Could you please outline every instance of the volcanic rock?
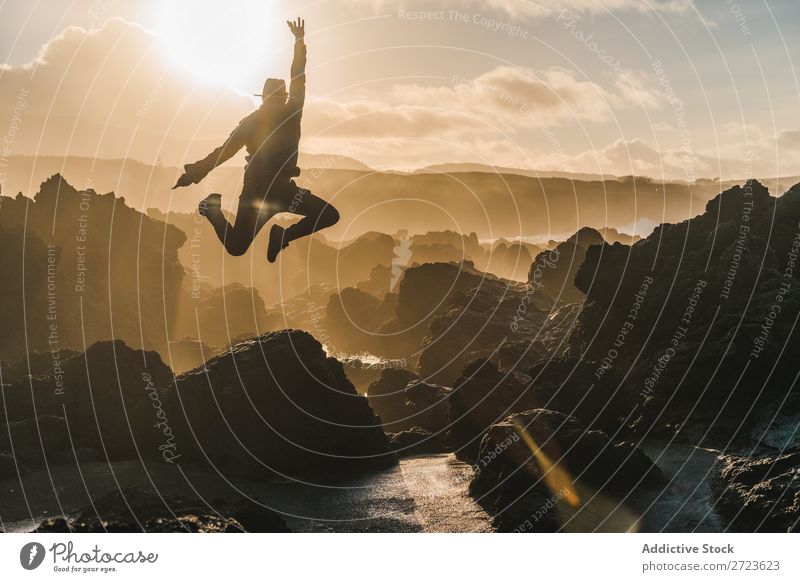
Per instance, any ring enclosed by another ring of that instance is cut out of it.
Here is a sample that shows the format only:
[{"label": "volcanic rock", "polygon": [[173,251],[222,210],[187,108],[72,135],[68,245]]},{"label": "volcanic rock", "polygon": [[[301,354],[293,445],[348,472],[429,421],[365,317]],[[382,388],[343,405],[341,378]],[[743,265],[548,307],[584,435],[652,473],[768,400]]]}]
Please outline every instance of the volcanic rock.
[{"label": "volcanic rock", "polygon": [[180,375],[167,396],[167,416],[174,424],[179,453],[187,460],[209,463],[222,471],[250,477],[280,474],[303,475],[384,467],[395,462],[388,448],[387,439],[365,397],[359,395],[347,378],[341,362],[326,356],[320,343],[308,333],[294,330],[269,333],[235,345],[227,352],[208,361],[205,366]]},{"label": "volcanic rock", "polygon": [[419,381],[419,376],[402,368],[388,368],[381,371],[377,380],[371,383],[367,392],[369,403],[386,429],[390,432],[398,432],[415,426],[413,421],[409,419],[410,412],[406,403],[406,388],[409,383]]},{"label": "volcanic rock", "polygon": [[492,426],[483,437],[475,464],[475,474],[469,490],[495,517],[495,524],[499,531],[554,531],[557,527],[556,510],[544,511],[543,508],[552,506],[554,499],[576,505],[580,503],[579,492],[586,487],[622,496],[640,487],[653,487],[663,484],[663,475],[643,452],[629,443],[611,441],[604,432],[588,430],[574,417],[550,410],[536,409],[512,416]]},{"label": "volcanic rock", "polygon": [[447,442],[458,458],[470,463],[474,461],[483,435],[495,424],[511,414],[534,408],[536,402],[531,390],[513,374],[500,372],[495,365],[485,360],[477,360],[466,367],[461,378],[457,380],[449,397],[450,429],[447,435]]},{"label": "volcanic rock", "polygon": [[795,390],[796,363],[783,349],[798,341],[795,320],[800,312],[800,294],[794,292],[800,272],[795,266],[800,246],[800,184],[776,199],[757,180],[727,190],[709,202],[703,214],[679,224],[662,224],[648,237],[631,246],[615,245],[590,246],[574,280],[577,288],[588,296],[569,340],[571,353],[583,360],[595,363],[598,377],[612,373],[625,378],[623,388],[638,408],[630,427],[641,432],[670,426],[709,427],[706,438],[723,441],[759,419],[753,413],[768,402],[781,401]]},{"label": "volcanic rock", "polygon": [[441,434],[434,434],[417,426],[411,429],[397,433],[389,434],[390,448],[400,455],[405,456],[424,454],[434,454],[446,452],[447,448]]},{"label": "volcanic rock", "polygon": [[[505,344],[518,341],[530,346],[537,338],[537,333],[546,325],[547,313],[538,303],[539,297],[534,293],[529,293],[525,286],[477,271],[471,263],[427,264],[407,269],[401,279],[395,319],[382,328],[383,333],[391,334],[397,354],[410,360],[419,353],[418,372],[426,381],[450,387],[468,363],[479,358],[497,358],[497,353]],[[521,347],[517,352],[523,358],[519,362],[524,370],[540,360],[541,350],[526,350]]]},{"label": "volcanic rock", "polygon": [[602,235],[595,229],[584,227],[577,232],[564,242],[559,244],[553,249],[544,251],[538,254],[530,267],[528,274],[528,284],[553,298],[554,304],[562,304],[574,303],[583,301],[585,295],[575,287],[574,282],[575,275],[579,268],[584,262],[588,248],[593,245],[601,245],[605,242]]}]

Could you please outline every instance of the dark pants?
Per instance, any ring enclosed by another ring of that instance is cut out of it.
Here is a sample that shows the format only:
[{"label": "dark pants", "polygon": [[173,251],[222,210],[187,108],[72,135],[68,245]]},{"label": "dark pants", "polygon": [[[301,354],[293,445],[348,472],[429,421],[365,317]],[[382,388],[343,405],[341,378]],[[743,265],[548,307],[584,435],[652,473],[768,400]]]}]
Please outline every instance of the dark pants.
[{"label": "dark pants", "polygon": [[265,224],[277,213],[287,212],[303,216],[301,220],[287,228],[283,238],[286,244],[297,239],[333,225],[339,220],[339,213],[334,207],[308,190],[298,187],[294,180],[284,180],[263,186],[263,180],[249,180],[246,174],[235,221],[232,227],[221,212],[208,212],[207,217],[228,253],[234,256],[240,256],[244,254]]}]

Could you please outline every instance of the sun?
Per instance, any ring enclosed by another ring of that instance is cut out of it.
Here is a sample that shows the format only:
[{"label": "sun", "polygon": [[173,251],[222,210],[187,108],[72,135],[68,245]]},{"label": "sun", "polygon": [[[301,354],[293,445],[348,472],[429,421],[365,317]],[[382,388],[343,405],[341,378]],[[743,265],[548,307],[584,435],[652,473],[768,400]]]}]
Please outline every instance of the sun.
[{"label": "sun", "polygon": [[286,26],[273,1],[267,0],[163,0],[158,16],[158,30],[174,62],[202,79],[225,83],[240,91],[249,92],[259,88],[264,76],[271,72],[277,76],[279,72],[273,70],[277,52],[288,42]]}]

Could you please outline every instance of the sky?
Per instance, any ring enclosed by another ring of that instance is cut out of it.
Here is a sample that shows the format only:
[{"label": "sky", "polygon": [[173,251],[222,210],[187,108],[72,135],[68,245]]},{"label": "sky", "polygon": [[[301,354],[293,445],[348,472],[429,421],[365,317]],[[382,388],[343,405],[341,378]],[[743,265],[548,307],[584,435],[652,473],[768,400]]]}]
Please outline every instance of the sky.
[{"label": "sky", "polygon": [[299,0],[144,0],[4,1],[0,3],[0,117],[4,156],[25,154],[129,157],[151,163],[182,164],[203,156],[224,139],[239,119],[257,106],[256,94],[267,76],[288,77],[292,39],[284,21],[297,15],[306,19],[309,52],[307,105],[303,120],[303,148],[306,152],[350,156],[379,169],[407,170],[438,163],[478,163],[535,170],[647,175],[660,179],[775,177],[800,174],[800,89],[793,59],[800,54],[800,0],[572,0],[531,2],[526,0]]}]

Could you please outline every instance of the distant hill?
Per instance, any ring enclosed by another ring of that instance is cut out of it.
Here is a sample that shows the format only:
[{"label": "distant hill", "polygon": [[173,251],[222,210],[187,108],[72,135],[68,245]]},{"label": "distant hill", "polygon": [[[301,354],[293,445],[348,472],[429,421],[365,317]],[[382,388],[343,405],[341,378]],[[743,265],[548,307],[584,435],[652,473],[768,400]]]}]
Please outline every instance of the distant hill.
[{"label": "distant hill", "polygon": [[[137,199],[137,195],[132,192],[125,193],[128,185],[143,191],[152,187],[161,191],[169,189],[180,172],[179,167],[155,165],[132,159],[98,159],[74,156],[12,156],[8,158],[6,179],[2,194],[13,197],[18,191],[29,196],[36,192],[40,183],[58,172],[74,184],[104,192],[114,191],[131,199]],[[373,171],[369,166],[353,158],[332,154],[306,154],[300,153],[299,166],[304,170],[344,170],[364,172]],[[225,175],[224,181],[241,175],[241,168],[233,162],[214,171],[214,176]]]},{"label": "distant hill", "polygon": [[536,178],[564,178],[585,181],[619,180],[618,176],[589,173],[533,170],[495,166],[472,163],[447,163],[427,166],[417,170],[413,173],[442,173],[446,174],[463,173],[473,173],[510,174]]},{"label": "distant hill", "polygon": [[[617,180],[582,180],[555,177],[541,178],[512,173],[468,172],[454,175],[438,172],[399,173],[374,171],[354,159],[336,156],[315,155],[301,157],[302,174],[297,182],[334,204],[343,218],[336,226],[324,232],[329,240],[352,239],[370,231],[393,233],[406,229],[410,235],[447,230],[464,234],[473,233],[482,241],[509,240],[560,239],[560,234],[573,233],[586,225],[600,230],[607,227],[631,234],[647,235],[656,224],[679,222],[697,214],[721,190],[718,182],[705,180],[693,185],[655,182],[647,178],[621,178]],[[224,166],[215,170],[200,184],[177,190],[171,189],[181,172],[177,167],[153,165],[131,160],[109,160],[74,157],[12,157],[7,165],[3,195],[13,196],[20,191],[29,196],[38,191],[41,182],[58,173],[79,189],[91,189],[99,193],[114,192],[133,208],[142,211],[152,208],[172,212],[193,212],[201,199],[213,192],[222,193],[224,206],[233,211],[242,185],[243,171],[240,165]]]}]

